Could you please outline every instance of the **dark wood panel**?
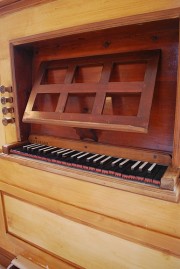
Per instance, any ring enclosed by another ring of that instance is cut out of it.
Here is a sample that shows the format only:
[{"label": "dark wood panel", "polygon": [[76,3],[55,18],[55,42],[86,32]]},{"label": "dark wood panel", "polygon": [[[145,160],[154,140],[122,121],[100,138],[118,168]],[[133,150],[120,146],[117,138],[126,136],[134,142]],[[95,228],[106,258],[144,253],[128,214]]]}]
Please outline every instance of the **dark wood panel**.
[{"label": "dark wood panel", "polygon": [[15,257],[15,256],[6,250],[0,247],[0,264],[5,267],[7,268],[8,266]]},{"label": "dark wood panel", "polygon": [[[148,134],[138,134],[122,132],[116,132],[111,130],[105,131],[94,129],[92,138],[95,137],[100,142],[121,146],[126,145],[133,147],[156,149],[164,151],[172,151],[173,139],[176,90],[177,78],[178,46],[178,27],[178,20],[174,19],[175,20],[160,21],[131,26],[117,27],[110,29],[71,35],[71,36],[52,38],[51,34],[49,40],[47,35],[46,40],[27,44],[28,39],[21,40],[22,45],[15,46],[15,50],[24,50],[27,54],[32,53],[33,70],[32,68],[33,78],[36,76],[40,62],[53,60],[74,58],[87,56],[129,52],[147,50],[153,50],[157,49],[161,50],[160,62],[158,68],[156,85],[152,105]],[[83,132],[73,128],[67,127],[52,126],[44,125],[45,126],[31,124],[31,133],[35,132],[40,134],[53,135],[61,134],[61,137],[80,139],[85,139],[89,137],[84,133],[91,133],[91,131]],[[58,104],[63,110],[66,98],[64,98],[62,103]],[[21,106],[25,106],[21,98]],[[21,90],[18,87],[17,93]],[[26,81],[21,77],[22,80]]]},{"label": "dark wood panel", "polygon": [[[156,78],[160,54],[160,50],[147,51],[104,55],[90,57],[82,57],[74,59],[69,59],[56,61],[42,62],[30,95],[26,109],[23,117],[23,121],[29,123],[51,124],[56,125],[95,129],[97,128],[105,130],[115,130],[141,132],[147,132]],[[64,79],[61,84],[49,84],[46,77],[49,70],[57,72],[57,68],[62,68],[67,70]],[[103,113],[104,103],[109,92],[118,93],[120,102],[112,102],[113,107],[111,115],[106,115]],[[135,105],[140,105],[136,112],[131,119],[131,106],[134,107],[133,97],[131,100],[131,105],[127,112],[127,103],[123,102],[126,95],[133,95],[138,91],[141,95],[138,104],[135,100]],[[88,100],[91,96],[87,95],[91,92],[94,93],[94,102],[91,108],[86,107],[85,100],[82,95]],[[66,103],[71,95],[73,92],[76,102],[71,102],[72,109],[69,107],[67,115]],[[116,82],[109,82],[110,77],[113,72],[120,74],[116,78]],[[79,69],[87,70],[81,73],[81,84],[79,80]],[[61,93],[68,93],[67,99],[61,97]],[[94,75],[96,78],[96,70],[100,79],[94,82]],[[143,77],[142,70],[137,67],[143,63]],[[117,64],[121,67],[118,71],[114,68]],[[132,72],[134,73],[135,81],[133,85]],[[139,70],[141,85],[138,80],[139,78]],[[61,111],[64,106],[66,111]],[[101,71],[97,67],[102,66]],[[118,110],[119,106],[124,109]],[[127,114],[121,113],[126,110]],[[78,80],[75,74],[78,73]],[[57,109],[57,103],[60,110]],[[45,86],[43,81],[46,81]],[[109,83],[111,86],[109,89]],[[116,87],[114,88],[114,83]]]}]

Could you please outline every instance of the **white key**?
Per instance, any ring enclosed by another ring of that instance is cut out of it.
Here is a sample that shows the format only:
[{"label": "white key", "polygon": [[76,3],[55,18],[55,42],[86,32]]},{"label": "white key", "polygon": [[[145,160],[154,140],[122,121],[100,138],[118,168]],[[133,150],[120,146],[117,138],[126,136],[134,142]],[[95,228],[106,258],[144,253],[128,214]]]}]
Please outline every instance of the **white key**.
[{"label": "white key", "polygon": [[153,163],[148,169],[148,173],[151,173],[154,168],[156,165],[156,163]]},{"label": "white key", "polygon": [[47,153],[52,150],[58,148],[56,147],[52,147],[54,146],[50,147],[49,149],[45,149],[44,148],[43,153]]},{"label": "white key", "polygon": [[111,165],[113,167],[119,162],[123,159],[122,158],[118,158],[118,159],[112,162]]},{"label": "white key", "polygon": [[87,152],[77,157],[78,161],[79,160],[83,158],[89,154],[91,154]]},{"label": "white key", "polygon": [[129,159],[126,159],[120,163],[119,166],[120,167],[121,167],[129,161]]},{"label": "white key", "polygon": [[78,156],[84,153],[85,152],[79,152],[71,156],[71,158],[77,157]]},{"label": "white key", "polygon": [[138,161],[133,165],[131,166],[131,170],[134,170],[141,162],[142,161]]},{"label": "white key", "polygon": [[113,157],[109,156],[108,157],[101,161],[100,164],[103,165],[105,164],[103,163],[105,163],[110,159]]},{"label": "white key", "polygon": [[87,163],[88,162],[97,157],[98,155],[99,157],[99,154],[95,154],[91,156],[86,159]]},{"label": "white key", "polygon": [[106,156],[104,155],[102,155],[93,160],[93,163],[95,163],[99,161],[100,160]]},{"label": "white key", "polygon": [[62,154],[62,157],[66,157],[67,155],[72,153],[76,151],[75,150],[71,150],[67,152]]},{"label": "white key", "polygon": [[148,162],[144,162],[139,168],[139,171],[142,171],[144,167],[148,164]]},{"label": "white key", "polygon": [[55,154],[59,152],[61,152],[65,150],[64,148],[59,148],[59,149],[51,152],[51,154]]},{"label": "white key", "polygon": [[47,149],[52,148],[51,146],[47,146],[44,148],[42,148],[38,150],[39,153]]},{"label": "white key", "polygon": [[64,149],[60,150],[58,153],[57,151],[57,156],[63,153],[70,151],[70,149]]},{"label": "white key", "polygon": [[39,148],[46,147],[43,145],[37,145],[39,146],[35,146],[26,148],[27,152],[29,152],[30,150],[30,152],[37,148],[38,149]]},{"label": "white key", "polygon": [[24,149],[30,148],[35,146],[39,146],[41,144],[32,144],[28,145],[24,145],[23,148]]},{"label": "white key", "polygon": [[32,147],[31,146],[30,150],[34,150],[39,149],[43,147],[47,147],[44,145],[40,145]]}]

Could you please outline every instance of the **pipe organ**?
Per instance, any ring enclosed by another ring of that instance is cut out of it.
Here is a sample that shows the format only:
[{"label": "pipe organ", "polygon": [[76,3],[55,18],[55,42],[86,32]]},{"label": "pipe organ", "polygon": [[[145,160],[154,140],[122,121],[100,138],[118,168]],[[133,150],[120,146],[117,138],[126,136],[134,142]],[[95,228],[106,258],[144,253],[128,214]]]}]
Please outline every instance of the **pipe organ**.
[{"label": "pipe organ", "polygon": [[[34,261],[37,265],[52,268],[161,268],[179,268],[180,261],[179,198],[179,170],[180,164],[179,139],[180,135],[179,114],[179,23],[178,7],[169,9],[145,16],[129,17],[129,22],[121,18],[70,27],[30,35],[13,37],[8,40],[10,53],[8,60],[11,66],[12,84],[8,84],[1,78],[1,87],[2,125],[6,133],[13,129],[16,139],[5,139],[0,156],[0,180],[1,202],[0,210],[3,221],[1,225],[0,247],[14,256],[20,255]],[[50,9],[50,3],[44,3],[39,6],[27,8],[36,10],[46,6]],[[62,4],[57,1],[52,1],[52,9]],[[130,261],[127,253],[131,253]]]}]

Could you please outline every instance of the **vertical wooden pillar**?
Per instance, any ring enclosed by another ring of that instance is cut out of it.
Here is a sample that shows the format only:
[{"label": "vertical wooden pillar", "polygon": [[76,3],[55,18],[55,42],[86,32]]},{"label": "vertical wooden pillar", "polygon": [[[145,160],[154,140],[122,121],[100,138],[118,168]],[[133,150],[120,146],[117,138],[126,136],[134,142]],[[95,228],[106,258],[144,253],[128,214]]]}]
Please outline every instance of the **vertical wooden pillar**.
[{"label": "vertical wooden pillar", "polygon": [[177,80],[177,85],[176,102],[175,118],[174,135],[173,152],[172,165],[175,167],[180,167],[180,22],[179,24],[179,40],[178,57],[178,63]]}]

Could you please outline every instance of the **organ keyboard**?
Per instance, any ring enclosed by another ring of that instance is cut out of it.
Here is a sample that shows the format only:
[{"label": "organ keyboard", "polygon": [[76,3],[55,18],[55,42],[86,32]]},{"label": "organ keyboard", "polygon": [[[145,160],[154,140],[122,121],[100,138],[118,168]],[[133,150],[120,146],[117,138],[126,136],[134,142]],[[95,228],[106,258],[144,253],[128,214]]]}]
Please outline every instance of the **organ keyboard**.
[{"label": "organ keyboard", "polygon": [[123,179],[141,182],[152,185],[156,186],[160,186],[162,177],[167,169],[167,166],[158,164],[128,159],[126,158],[121,158],[94,153],[87,152],[74,150],[69,148],[68,149],[45,145],[28,143],[28,144],[18,147],[11,149],[10,153],[16,154],[22,156],[36,159],[65,166],[81,169],[88,171],[99,173],[112,176],[118,179]]}]

